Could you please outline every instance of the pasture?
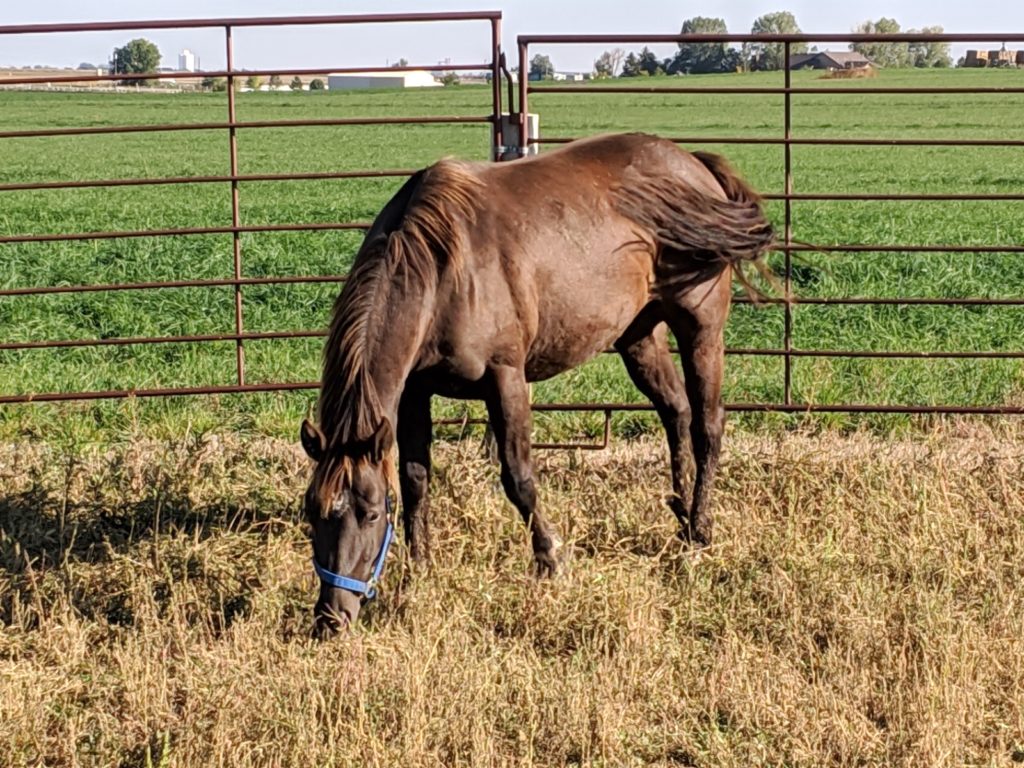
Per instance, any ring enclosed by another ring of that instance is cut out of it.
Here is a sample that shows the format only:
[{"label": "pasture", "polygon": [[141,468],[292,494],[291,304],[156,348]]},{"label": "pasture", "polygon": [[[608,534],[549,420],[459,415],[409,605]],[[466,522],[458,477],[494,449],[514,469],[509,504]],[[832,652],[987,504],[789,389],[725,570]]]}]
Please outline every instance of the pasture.
[{"label": "pasture", "polygon": [[[730,416],[715,496],[716,544],[696,557],[674,537],[676,522],[660,500],[670,487],[663,438],[648,414],[619,414],[612,448],[604,452],[541,452],[539,497],[572,553],[564,576],[541,584],[529,578],[529,539],[476,440],[438,441],[433,482],[433,567],[414,571],[400,542],[389,559],[381,596],[349,635],[321,645],[308,639],[315,585],[299,505],[309,468],[294,436],[316,395],[303,393],[0,406],[0,766],[413,766],[1006,766],[1024,762],[1024,427],[1014,419]],[[235,318],[231,287],[0,298],[0,342],[230,332]],[[1019,147],[793,147],[795,192],[1019,193],[1024,166]],[[1021,351],[1024,306],[795,306],[794,347],[805,349]],[[1022,404],[1022,361],[797,358],[793,399],[802,402]],[[418,167],[447,154],[482,160],[489,150],[487,125],[245,129],[239,135],[241,173]],[[1023,297],[1022,254],[850,253],[802,254],[793,273],[798,296]],[[1023,139],[1022,94],[794,96],[794,136]],[[0,245],[2,288],[232,276],[231,235]],[[234,347],[227,343],[0,351],[0,393],[233,383]],[[226,131],[0,140],[0,182],[229,173]],[[222,225],[231,222],[228,185],[196,185],[0,193],[0,235]],[[545,136],[639,129],[670,135],[780,136],[782,96],[539,94],[530,97]],[[1024,202],[794,202],[794,238],[814,243],[1017,244],[1024,242]],[[0,91],[0,131],[56,126],[218,121],[227,114],[223,94],[114,95]],[[461,87],[418,93],[239,94],[240,120],[389,115],[488,114],[489,89]],[[243,183],[240,194],[243,224],[369,220],[400,184],[398,179]],[[245,233],[245,276],[344,274],[360,241],[358,232]],[[337,290],[335,285],[245,287],[246,328],[269,331],[321,329]],[[536,402],[642,401],[614,356],[535,387]],[[247,342],[248,375],[253,382],[318,378],[321,338]],[[733,354],[726,361],[726,400],[780,400],[782,360]],[[835,86],[1024,85],[1018,71],[895,72]],[[778,348],[784,331],[780,307],[740,304],[727,328],[730,347]],[[782,147],[715,145],[762,192],[782,192]],[[601,424],[584,414],[540,416],[536,437],[593,438]],[[708,85],[781,85],[781,74],[687,79]],[[438,416],[477,415],[478,407],[440,402]],[[795,84],[829,85],[811,73],[794,73]],[[766,205],[781,229],[782,205]]]},{"label": "pasture", "polygon": [[437,452],[433,522],[435,563],[429,573],[410,571],[403,546],[394,548],[380,597],[351,634],[326,644],[309,640],[314,581],[297,503],[307,480],[307,464],[295,442],[225,435],[87,446],[73,453],[27,444],[0,448],[0,748],[5,766],[494,766],[1009,766],[1024,759],[1024,454],[1021,428],[990,429],[964,421],[912,438],[825,434],[729,435],[716,495],[717,543],[696,560],[674,536],[677,523],[658,500],[668,487],[662,440],[621,442],[602,454],[542,453],[540,499],[576,554],[562,578],[539,584],[530,577],[528,538],[474,441],[442,444]]},{"label": "pasture", "polygon": [[[793,147],[795,192],[1017,193],[1024,168],[1017,147]],[[5,341],[224,333],[234,329],[231,287],[5,298],[0,305]],[[1024,390],[1020,360],[932,360],[795,358],[793,399],[798,403],[1019,404]],[[794,307],[794,348],[899,351],[1019,351],[1024,329],[1023,307],[807,306]],[[963,297],[1020,298],[1024,284],[1024,262],[1017,253],[834,253],[799,254],[793,276],[796,296]],[[489,129],[483,124],[241,130],[239,140],[241,173],[419,167],[445,154],[474,159],[486,158]],[[1024,202],[798,201],[793,204],[794,238],[814,243],[895,243],[993,246],[1024,243]],[[1024,97],[1018,94],[883,95],[794,96],[794,137],[1024,138],[1017,116]],[[11,392],[231,384],[234,376],[234,344],[224,343],[0,351],[0,391]],[[0,182],[228,173],[226,132],[195,132],[10,139],[0,142]],[[582,135],[611,130],[641,129],[669,135],[754,137],[782,135],[782,96],[534,94],[530,107],[541,114],[542,136]],[[231,277],[231,235],[203,235],[170,239],[99,240],[70,243],[4,244],[3,287]],[[0,232],[11,234],[224,225],[231,222],[228,185],[192,185],[3,193]],[[114,95],[4,92],[0,129],[223,120],[223,94]],[[428,93],[240,94],[239,120],[444,114],[487,115],[490,93],[486,87],[461,87]],[[243,183],[240,194],[243,224],[369,220],[400,184],[400,179]],[[205,400],[200,408],[186,401],[86,405],[81,429],[138,420],[174,431],[188,418],[271,434],[290,434],[313,396],[302,393]],[[361,239],[358,232],[248,233],[243,236],[243,272],[246,277],[344,273]],[[324,327],[335,285],[247,286],[243,292],[247,331],[317,330]],[[246,351],[250,382],[316,380],[321,342],[316,338],[249,342]],[[536,401],[640,400],[617,359],[610,356],[536,388]],[[783,363],[780,358],[734,355],[728,362],[726,401],[780,401]],[[726,339],[731,347],[770,349],[782,347],[782,307],[739,305],[734,312]],[[783,191],[783,150],[780,146],[716,145],[764,193]],[[886,73],[869,85],[1022,85],[1017,70]],[[12,435],[48,421],[48,414],[81,412],[82,406],[42,408],[6,408],[0,430]],[[692,82],[722,85],[780,85],[781,74],[694,78]],[[585,416],[543,420],[556,433],[594,433],[601,426]],[[649,418],[620,416],[616,426],[628,433],[648,431]],[[818,80],[816,73],[795,73],[795,84],[851,86],[850,82]],[[781,229],[782,203],[772,202],[767,209]],[[466,412],[454,403],[439,410],[450,417]]]}]

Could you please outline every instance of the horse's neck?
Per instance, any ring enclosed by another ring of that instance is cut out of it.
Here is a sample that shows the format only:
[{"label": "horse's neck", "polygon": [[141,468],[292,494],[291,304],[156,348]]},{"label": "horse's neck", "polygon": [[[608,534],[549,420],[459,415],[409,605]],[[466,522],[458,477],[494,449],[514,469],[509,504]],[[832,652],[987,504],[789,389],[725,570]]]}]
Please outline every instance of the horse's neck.
[{"label": "horse's neck", "polygon": [[[376,390],[377,397],[385,413],[394,425],[397,417],[398,403],[404,389],[406,380],[413,369],[420,354],[433,314],[435,289],[431,286],[424,290],[422,286],[414,287],[417,281],[408,281],[405,288],[397,287],[391,291],[387,304],[378,315],[377,320],[381,325],[373,330],[379,340],[377,347],[364,363]],[[399,279],[397,283],[401,287],[403,281]]]}]

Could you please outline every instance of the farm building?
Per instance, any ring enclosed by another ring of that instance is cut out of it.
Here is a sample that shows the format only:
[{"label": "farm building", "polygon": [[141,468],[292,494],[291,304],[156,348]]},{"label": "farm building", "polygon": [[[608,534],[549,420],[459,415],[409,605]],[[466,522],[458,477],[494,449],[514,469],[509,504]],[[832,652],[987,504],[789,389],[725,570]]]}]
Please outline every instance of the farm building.
[{"label": "farm building", "polygon": [[988,53],[988,58],[989,66],[1007,66],[1015,63],[1015,51],[1004,49],[990,50]]},{"label": "farm building", "polygon": [[538,72],[530,72],[527,78],[531,81],[540,81],[545,79],[549,79],[558,82],[581,82],[590,78],[590,73],[574,72],[556,72],[547,77]]},{"label": "farm building", "polygon": [[412,71],[380,72],[351,73],[347,74],[329,74],[327,86],[331,90],[343,90],[377,88],[400,88],[437,87],[442,85],[430,73],[420,70]]},{"label": "farm building", "polygon": [[830,70],[863,68],[872,66],[872,62],[861,53],[854,51],[821,51],[823,52],[794,54],[789,57],[789,69],[826,69]]},{"label": "farm building", "polygon": [[971,50],[967,50],[965,60],[965,66],[970,67],[986,67],[988,64],[988,51]]},{"label": "farm building", "polygon": [[200,58],[188,48],[182,50],[178,57],[178,71],[195,72],[200,70]]}]

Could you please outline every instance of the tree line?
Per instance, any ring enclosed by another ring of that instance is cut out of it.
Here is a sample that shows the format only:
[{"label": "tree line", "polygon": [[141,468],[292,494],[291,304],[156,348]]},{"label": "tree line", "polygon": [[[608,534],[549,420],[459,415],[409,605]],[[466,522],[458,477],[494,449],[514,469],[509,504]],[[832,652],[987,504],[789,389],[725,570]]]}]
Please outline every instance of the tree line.
[{"label": "tree line", "polygon": [[[785,68],[785,46],[781,43],[762,43],[748,42],[737,48],[725,43],[680,43],[676,55],[661,59],[647,47],[637,52],[626,52],[619,48],[601,54],[594,62],[594,77],[631,77],[667,74],[698,74],[743,71],[771,71]],[[872,42],[851,44],[850,49],[860,53],[877,65],[890,68],[909,67],[947,67],[952,65],[949,43],[926,43]],[[750,32],[754,34],[798,34],[802,32],[794,15],[786,10],[762,15],[753,22]],[[728,35],[727,23],[721,18],[697,16],[682,22],[681,34]],[[884,17],[875,21],[864,21],[852,31],[859,34],[894,34],[902,31],[897,20]],[[942,26],[928,26],[920,30],[908,29],[907,33],[937,34],[943,31]],[[809,52],[806,43],[790,43],[790,54]],[[543,70],[555,70],[548,59]]]}]

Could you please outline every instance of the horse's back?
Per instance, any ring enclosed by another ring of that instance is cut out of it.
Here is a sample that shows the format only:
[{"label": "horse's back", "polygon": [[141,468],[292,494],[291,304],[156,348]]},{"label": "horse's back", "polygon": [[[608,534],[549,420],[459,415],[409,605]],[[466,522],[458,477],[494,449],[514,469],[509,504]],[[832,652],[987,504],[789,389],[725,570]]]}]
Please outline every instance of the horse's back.
[{"label": "horse's back", "polygon": [[650,300],[656,252],[654,240],[637,232],[636,225],[617,211],[609,192],[630,173],[643,173],[667,162],[678,163],[683,172],[689,172],[686,156],[670,143],[636,133],[582,140],[536,158],[476,168],[487,200],[478,207],[478,217],[472,228],[471,257],[484,279],[475,280],[475,295],[487,297],[478,303],[476,313],[486,325],[516,329],[511,345],[521,347],[528,379],[544,379],[580,364],[609,347]]},{"label": "horse's back", "polygon": [[612,345],[646,305],[657,298],[656,267],[661,247],[655,233],[624,213],[616,195],[625,190],[642,188],[649,180],[661,180],[710,198],[725,199],[723,188],[702,161],[663,139],[643,134],[617,134],[581,140],[533,158],[498,164],[459,164],[475,181],[473,213],[460,223],[461,271],[445,279],[435,324],[435,348],[446,350],[448,368],[470,381],[495,362],[523,365],[530,380],[542,379],[577,366]]}]

